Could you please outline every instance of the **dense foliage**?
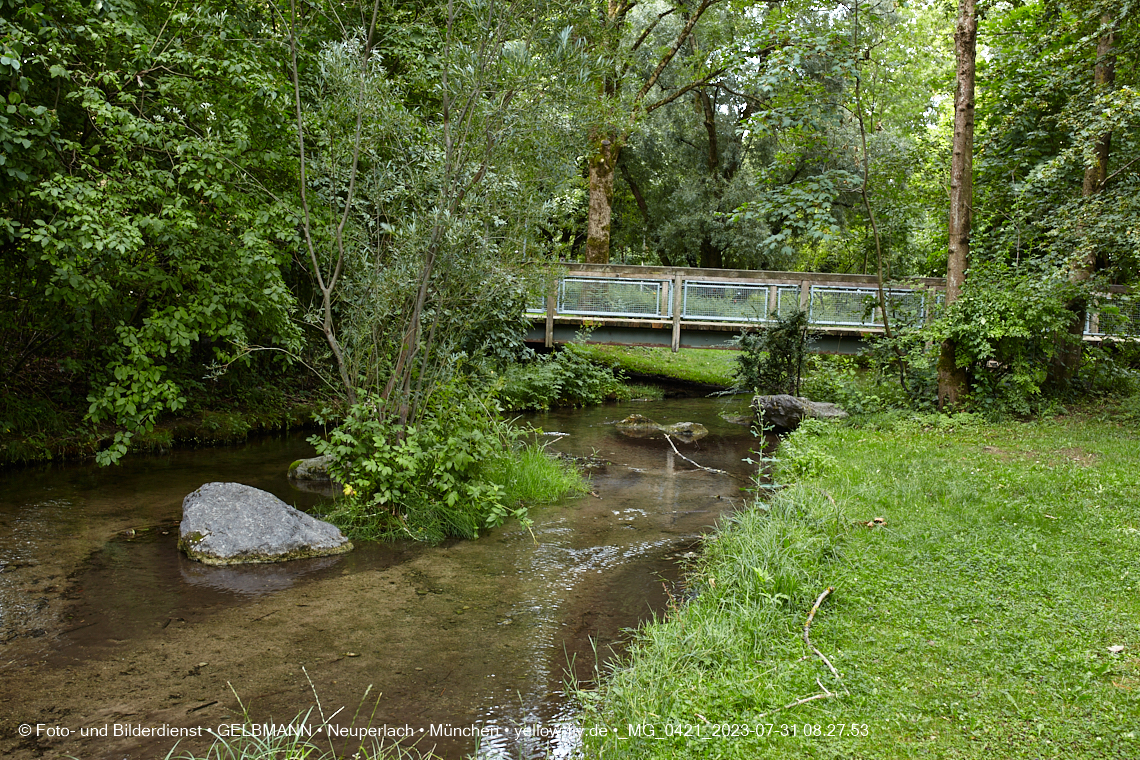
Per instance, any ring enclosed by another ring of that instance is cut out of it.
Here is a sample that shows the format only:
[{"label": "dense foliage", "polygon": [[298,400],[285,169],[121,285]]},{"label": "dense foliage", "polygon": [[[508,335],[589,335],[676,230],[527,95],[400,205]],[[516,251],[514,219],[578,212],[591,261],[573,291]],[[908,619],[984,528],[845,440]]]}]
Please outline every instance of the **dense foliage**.
[{"label": "dense foliage", "polygon": [[[0,434],[29,441],[84,427],[103,447],[101,461],[112,462],[164,417],[284,373],[313,373],[354,425],[377,430],[393,452],[426,430],[446,427],[449,409],[440,399],[498,383],[509,405],[584,404],[613,394],[615,386],[572,351],[522,367],[525,308],[548,290],[543,263],[558,257],[613,256],[640,263],[881,272],[882,278],[944,273],[953,78],[952,7],[892,0],[587,4],[553,0],[265,4],[208,0],[190,7],[164,0],[0,0],[0,262],[7,276],[0,314]],[[933,400],[933,347],[952,342],[969,381],[963,401],[1023,413],[1037,409],[1050,389],[1102,390],[1126,375],[1128,353],[1080,351],[1075,338],[1087,316],[1102,330],[1132,330],[1140,319],[1126,292],[1140,271],[1140,111],[1137,16],[1130,0],[1035,0],[986,5],[980,30],[972,274],[958,303],[887,340],[878,359],[920,406]]]},{"label": "dense foliage", "polygon": [[297,301],[286,280],[296,217],[289,203],[266,190],[279,187],[290,164],[282,82],[270,47],[257,43],[268,22],[259,6],[205,3],[183,10],[158,4],[53,2],[31,5],[6,1],[0,21],[7,108],[0,121],[4,181],[1,191],[0,250],[7,286],[0,321],[5,385],[17,385],[22,373],[44,356],[58,360],[63,384],[78,379],[93,421],[109,420],[126,427],[113,450],[121,454],[132,431],[149,429],[161,412],[182,409],[204,363],[231,358],[235,344],[268,343],[298,351],[301,332],[292,317]]}]

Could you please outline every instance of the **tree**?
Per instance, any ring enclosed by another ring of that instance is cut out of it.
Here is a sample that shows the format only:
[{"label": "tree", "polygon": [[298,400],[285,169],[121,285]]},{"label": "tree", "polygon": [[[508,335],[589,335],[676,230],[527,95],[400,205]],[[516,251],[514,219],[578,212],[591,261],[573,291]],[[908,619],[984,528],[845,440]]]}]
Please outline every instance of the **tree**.
[{"label": "tree", "polygon": [[202,2],[187,11],[172,3],[83,4],[74,0],[58,0],[32,5],[4,0],[0,31],[7,111],[0,116],[3,185],[0,189],[0,254],[9,282],[0,310],[6,387],[35,359],[58,358],[87,395],[89,420],[120,426],[114,445],[100,456],[107,463],[124,453],[134,432],[150,428],[161,412],[179,410],[186,402],[186,388],[200,384],[203,364],[234,357],[235,346],[251,342],[296,349],[299,335],[291,316],[296,305],[285,279],[294,220],[286,189],[291,165],[283,147],[283,82],[277,74],[271,27],[258,4]]},{"label": "tree", "polygon": [[[955,48],[957,63],[954,130],[952,155],[948,235],[949,239],[945,304],[948,308],[958,299],[969,263],[973,191],[974,96],[975,82],[975,62],[978,19],[974,0],[959,0],[959,15],[955,33]],[[957,361],[954,340],[947,339],[942,344],[938,367],[938,403],[940,408],[957,405],[966,390],[967,380],[964,369]]]},{"label": "tree", "polygon": [[[1079,367],[1083,351],[1083,338],[1088,312],[1088,299],[1082,292],[1068,304],[1073,315],[1067,336],[1063,336],[1051,369],[1053,382],[1067,382],[1073,378]],[[1093,77],[1094,96],[1101,98],[1115,83],[1115,59],[1116,27],[1114,14],[1106,8],[1101,12]],[[1101,192],[1107,181],[1112,134],[1110,130],[1094,136],[1093,162],[1086,167],[1082,183],[1082,197],[1089,199]],[[1098,246],[1094,243],[1088,246],[1070,262],[1069,280],[1076,285],[1087,283],[1097,269]]]},{"label": "tree", "polygon": [[[663,75],[692,37],[695,29],[707,12],[723,0],[700,0],[695,7],[671,4],[657,14],[649,11],[635,19],[630,15],[638,6],[637,0],[606,0],[606,5],[598,11],[600,27],[595,30],[595,43],[599,53],[600,65],[595,84],[599,98],[596,118],[589,130],[589,205],[587,221],[586,262],[607,263],[609,259],[614,178],[620,156],[639,119],[713,79],[723,69],[714,69],[710,59],[686,72],[689,80],[668,90],[661,87]],[[654,48],[652,36],[660,28],[665,35],[672,31],[672,42]],[[634,24],[641,27],[635,36]]]}]

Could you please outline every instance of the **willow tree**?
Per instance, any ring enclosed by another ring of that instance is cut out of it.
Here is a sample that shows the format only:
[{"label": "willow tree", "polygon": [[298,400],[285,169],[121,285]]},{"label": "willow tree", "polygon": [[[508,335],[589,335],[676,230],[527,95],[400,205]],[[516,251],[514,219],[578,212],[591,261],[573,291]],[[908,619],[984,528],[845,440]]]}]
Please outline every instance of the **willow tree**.
[{"label": "willow tree", "polygon": [[[620,154],[641,118],[706,84],[724,71],[711,63],[711,57],[687,71],[686,81],[664,89],[662,77],[671,67],[677,68],[676,60],[683,47],[692,41],[696,29],[709,10],[725,0],[702,0],[694,6],[677,3],[662,5],[639,4],[636,0],[608,0],[598,10],[599,26],[594,30],[600,65],[596,75],[596,118],[589,130],[589,203],[587,227],[586,262],[608,264],[614,180]],[[689,57],[691,63],[697,63],[695,57]]]}]

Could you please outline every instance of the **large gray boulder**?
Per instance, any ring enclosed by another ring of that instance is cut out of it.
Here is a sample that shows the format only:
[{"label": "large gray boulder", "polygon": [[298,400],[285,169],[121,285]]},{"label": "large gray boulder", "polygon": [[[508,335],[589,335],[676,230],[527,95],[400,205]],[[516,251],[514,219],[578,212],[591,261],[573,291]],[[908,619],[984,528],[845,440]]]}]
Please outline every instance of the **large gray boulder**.
[{"label": "large gray boulder", "polygon": [[753,398],[751,405],[755,422],[759,426],[767,426],[782,432],[795,429],[802,420],[809,417],[823,419],[842,419],[848,416],[844,410],[832,403],[812,401],[808,399],[784,394],[776,395],[758,395]]},{"label": "large gray boulder", "polygon": [[243,484],[212,482],[204,485],[184,499],[179,545],[189,558],[211,565],[228,565],[246,563],[262,563],[341,554],[352,550],[353,546],[335,526],[306,514],[288,505],[270,493]]}]

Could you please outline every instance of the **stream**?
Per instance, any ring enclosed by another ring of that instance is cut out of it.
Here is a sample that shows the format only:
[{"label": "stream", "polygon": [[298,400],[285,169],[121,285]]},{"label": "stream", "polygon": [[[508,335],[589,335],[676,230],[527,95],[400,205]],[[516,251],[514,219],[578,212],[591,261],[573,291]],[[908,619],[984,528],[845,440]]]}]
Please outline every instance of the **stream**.
[{"label": "stream", "polygon": [[[163,758],[172,745],[201,752],[211,741],[206,731],[225,732],[244,722],[299,725],[340,729],[367,728],[444,758],[559,758],[572,756],[578,741],[574,701],[566,695],[568,682],[587,689],[621,651],[630,629],[667,611],[687,561],[722,514],[742,505],[750,466],[742,460],[757,443],[746,429],[718,418],[727,402],[707,399],[675,399],[552,412],[523,418],[546,432],[552,450],[608,462],[591,473],[591,494],[532,509],[532,530],[511,523],[472,541],[453,541],[434,547],[405,543],[360,545],[346,556],[218,569],[187,560],[176,547],[182,498],[207,481],[236,481],[262,488],[305,510],[323,497],[297,490],[284,475],[291,460],[313,455],[304,433],[260,439],[235,448],[178,451],[164,456],[135,456],[117,468],[86,465],[29,468],[0,474],[0,755],[17,759],[59,754],[85,758]],[[634,411],[662,423],[698,421],[711,431],[705,439],[676,445],[691,461],[732,474],[709,473],[678,457],[663,438],[625,438],[611,424]]]}]

